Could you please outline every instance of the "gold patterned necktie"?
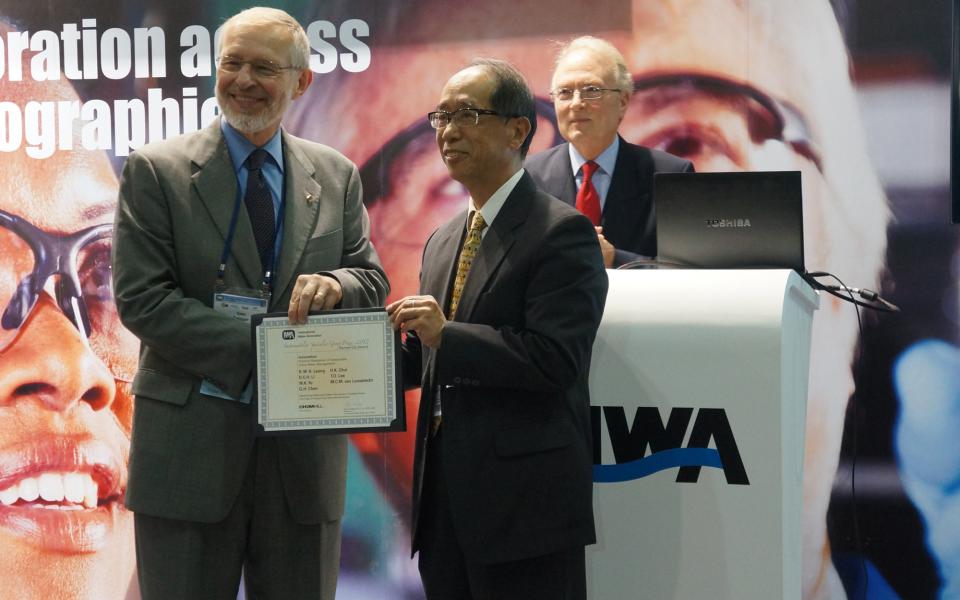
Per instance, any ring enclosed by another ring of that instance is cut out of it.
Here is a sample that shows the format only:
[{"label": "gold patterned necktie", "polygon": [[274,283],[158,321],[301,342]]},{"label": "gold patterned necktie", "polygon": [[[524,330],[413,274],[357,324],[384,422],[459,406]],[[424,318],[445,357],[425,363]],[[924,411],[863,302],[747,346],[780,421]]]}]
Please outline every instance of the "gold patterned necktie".
[{"label": "gold patterned necktie", "polygon": [[473,261],[479,249],[482,238],[482,231],[487,225],[481,213],[478,209],[473,214],[459,257],[448,313],[448,319],[452,320],[455,316],[466,279]]}]

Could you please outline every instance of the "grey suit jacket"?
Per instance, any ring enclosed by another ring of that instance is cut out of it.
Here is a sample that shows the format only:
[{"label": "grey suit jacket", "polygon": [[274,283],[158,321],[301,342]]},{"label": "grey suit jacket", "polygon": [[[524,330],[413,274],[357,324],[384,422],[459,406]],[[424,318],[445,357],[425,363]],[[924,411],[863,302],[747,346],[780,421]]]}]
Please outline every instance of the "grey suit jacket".
[{"label": "grey suit jacket", "polygon": [[[422,380],[415,461],[413,510],[414,528],[413,550],[419,548],[421,493],[431,411],[437,389],[442,388],[443,434],[439,437],[454,529],[469,562],[491,563],[524,559],[591,543],[595,540],[592,506],[592,452],[587,379],[592,347],[604,306],[608,282],[593,227],[582,214],[535,188],[530,175],[524,175],[510,194],[482,242],[465,284],[455,319],[445,325],[441,346],[437,352],[421,345],[415,336],[408,336],[404,349],[404,372],[410,382]],[[434,296],[446,309],[458,255],[465,234],[466,214],[462,213],[433,233],[424,250],[420,291]]]},{"label": "grey suit jacket", "polygon": [[[129,157],[123,171],[114,235],[114,284],[120,320],[141,340],[140,365],[133,383],[135,406],[126,505],[134,511],[166,518],[207,522],[223,520],[239,492],[253,444],[251,406],[200,394],[200,382],[206,377],[232,396],[239,396],[252,374],[253,352],[249,325],[217,313],[211,308],[217,268],[239,186],[218,121],[203,130],[141,148]],[[348,159],[327,147],[282,133],[286,204],[281,252],[278,258],[270,311],[285,311],[297,274],[327,272],[339,280],[343,288],[342,308],[382,305],[389,287],[369,237],[369,221],[362,203],[358,170]],[[342,516],[346,462],[346,441],[341,435],[281,439],[278,444],[283,491],[295,519],[306,524],[328,521]],[[225,278],[226,285],[258,288],[262,270],[247,211],[241,210]]]},{"label": "grey suit jacket", "polygon": [[[601,220],[604,236],[616,248],[614,268],[643,257],[655,257],[657,253],[655,208],[652,196],[653,175],[658,172],[693,172],[693,164],[689,161],[664,152],[628,143],[620,137],[620,145],[609,190],[605,202]],[[568,142],[531,156],[524,165],[540,188],[571,205],[575,205],[577,190],[576,180],[571,168]]]}]

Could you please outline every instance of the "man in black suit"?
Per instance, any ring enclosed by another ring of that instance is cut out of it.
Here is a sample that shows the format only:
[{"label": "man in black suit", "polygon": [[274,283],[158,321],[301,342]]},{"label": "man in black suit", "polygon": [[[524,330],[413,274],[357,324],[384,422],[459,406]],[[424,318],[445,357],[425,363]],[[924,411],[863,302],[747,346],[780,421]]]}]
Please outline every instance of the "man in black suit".
[{"label": "man in black suit", "polygon": [[595,224],[606,268],[616,267],[646,257],[656,256],[655,211],[652,196],[653,175],[657,172],[692,172],[693,166],[691,162],[661,151],[627,143],[617,132],[633,93],[633,81],[620,52],[607,41],[585,35],[573,40],[560,50],[550,90],[555,106],[559,131],[567,142],[531,157],[525,166],[540,188],[581,210]]},{"label": "man in black suit", "polygon": [[419,296],[407,296],[386,307],[395,326],[407,332],[403,355],[407,381],[422,381],[413,488],[413,543],[428,599],[581,600],[586,597],[584,547],[596,540],[593,520],[588,375],[592,346],[605,302],[607,282],[594,230],[582,214],[537,189],[521,165],[535,128],[534,101],[521,74],[505,62],[482,58],[447,81],[436,111],[429,114],[443,161],[451,176],[470,191],[469,208],[432,234],[423,253]]}]

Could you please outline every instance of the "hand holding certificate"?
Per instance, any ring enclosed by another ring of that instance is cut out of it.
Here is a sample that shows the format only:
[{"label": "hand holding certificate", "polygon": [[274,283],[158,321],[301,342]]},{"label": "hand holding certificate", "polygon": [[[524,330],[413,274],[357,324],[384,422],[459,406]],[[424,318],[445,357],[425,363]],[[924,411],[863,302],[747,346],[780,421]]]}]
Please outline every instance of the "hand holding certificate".
[{"label": "hand holding certificate", "polygon": [[330,311],[309,316],[305,325],[291,325],[286,313],[256,316],[252,321],[256,359],[257,418],[256,429],[258,434],[381,431],[401,431],[405,429],[403,389],[400,379],[398,334],[393,330],[386,312],[382,309]]}]

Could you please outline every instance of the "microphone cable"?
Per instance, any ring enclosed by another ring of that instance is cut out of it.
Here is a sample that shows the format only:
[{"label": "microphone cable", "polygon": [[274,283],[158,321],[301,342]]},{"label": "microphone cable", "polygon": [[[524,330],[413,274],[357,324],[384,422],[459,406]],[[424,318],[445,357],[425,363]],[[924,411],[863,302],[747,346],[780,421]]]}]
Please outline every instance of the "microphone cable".
[{"label": "microphone cable", "polygon": [[[863,349],[864,331],[862,316],[860,311],[861,307],[881,312],[898,313],[900,308],[884,299],[875,291],[847,286],[835,275],[823,271],[800,274],[815,289],[822,290],[836,297],[853,304],[858,323],[859,343],[856,360],[857,376],[864,376],[864,353]],[[856,475],[858,452],[858,439],[859,419],[857,413],[859,402],[858,386],[855,381],[853,392],[849,398],[848,412],[852,412],[851,439],[852,453],[850,471],[851,515],[854,543],[857,550],[863,581],[861,599],[867,600],[869,588],[869,572],[866,565],[867,560],[859,526],[859,520],[856,481]],[[837,285],[828,285],[818,281],[819,277],[828,277],[836,281]]]},{"label": "microphone cable", "polygon": [[[846,286],[835,274],[822,271],[800,273],[801,277],[816,290],[822,290],[840,299],[871,310],[892,313],[899,312],[899,307],[882,298],[878,293],[872,290]],[[828,277],[835,280],[838,285],[827,285],[818,280],[822,277]]]}]

